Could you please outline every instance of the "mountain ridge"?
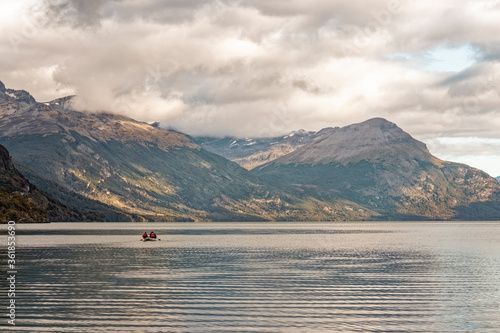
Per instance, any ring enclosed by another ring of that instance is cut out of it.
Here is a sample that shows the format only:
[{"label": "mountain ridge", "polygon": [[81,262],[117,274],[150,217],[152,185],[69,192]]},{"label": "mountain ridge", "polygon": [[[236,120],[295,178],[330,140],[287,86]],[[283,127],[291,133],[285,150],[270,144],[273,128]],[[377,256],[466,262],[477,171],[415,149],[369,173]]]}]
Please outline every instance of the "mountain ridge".
[{"label": "mountain ridge", "polygon": [[77,202],[86,207],[99,207],[94,203],[70,198],[70,193],[113,207],[126,215],[145,221],[238,221],[298,220],[302,216],[308,216],[312,219],[337,219],[341,218],[366,219],[375,214],[346,200],[330,204],[338,214],[333,216],[323,210],[326,204],[316,199],[285,193],[280,187],[271,185],[235,163],[201,148],[181,133],[166,130],[122,116],[108,114],[83,113],[71,109],[71,96],[45,103],[20,100],[14,96],[0,94],[0,142],[9,148],[16,159],[39,186],[69,204]]},{"label": "mountain ridge", "polygon": [[312,141],[316,136],[317,132],[301,130],[295,131],[283,136],[267,138],[248,138],[224,137],[220,138],[191,136],[191,138],[195,143],[208,150],[224,157],[237,163],[241,166],[249,170],[285,155],[294,151],[305,144]]},{"label": "mountain ridge", "polygon": [[287,163],[291,161],[298,163],[314,164],[318,163],[325,164],[336,162],[345,165],[362,161],[373,161],[382,159],[386,157],[396,157],[402,160],[425,160],[440,163],[438,159],[431,155],[425,144],[412,138],[409,134],[400,129],[397,125],[382,118],[373,118],[364,122],[351,125],[341,128],[328,128],[320,131],[316,138],[304,149],[299,149],[276,160],[276,163]]},{"label": "mountain ridge", "polygon": [[252,172],[270,181],[285,184],[291,188],[302,189],[307,188],[312,196],[325,201],[334,193],[341,193],[344,198],[378,211],[383,215],[394,216],[403,219],[449,219],[472,218],[467,212],[467,207],[477,203],[487,203],[488,210],[475,214],[481,218],[500,218],[500,187],[498,182],[482,171],[462,164],[442,161],[432,155],[424,144],[416,140],[388,120],[376,118],[357,124],[326,130],[313,141],[284,156],[253,169]]},{"label": "mountain ridge", "polygon": [[[35,184],[66,204],[103,212],[108,219],[113,216],[121,220],[158,221],[208,221],[391,220],[405,220],[496,219],[500,218],[500,184],[482,171],[464,165],[443,161],[433,156],[424,144],[416,140],[393,123],[379,117],[344,127],[329,127],[317,132],[298,131],[278,138],[254,139],[214,138],[190,138],[179,132],[166,130],[122,116],[103,113],[83,113],[72,109],[70,96],[43,103],[34,102],[27,92],[7,89],[0,87],[0,142],[10,150],[19,166]],[[207,150],[202,147],[219,151],[252,171]]]}]

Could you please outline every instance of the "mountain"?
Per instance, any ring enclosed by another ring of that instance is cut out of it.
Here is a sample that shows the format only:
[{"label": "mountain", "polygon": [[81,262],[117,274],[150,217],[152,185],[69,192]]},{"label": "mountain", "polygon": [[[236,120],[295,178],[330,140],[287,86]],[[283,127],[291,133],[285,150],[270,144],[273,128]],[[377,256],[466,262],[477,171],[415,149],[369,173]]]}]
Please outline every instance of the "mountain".
[{"label": "mountain", "polygon": [[224,157],[237,163],[241,166],[249,170],[290,153],[294,151],[298,148],[312,141],[316,138],[316,132],[298,130],[284,136],[268,138],[245,138],[225,137],[221,138],[207,137],[192,137],[193,142],[210,151]]},{"label": "mountain", "polygon": [[[102,113],[87,113],[71,110],[71,96],[40,104],[21,91],[7,89],[5,93],[0,93],[0,143],[7,147],[23,169],[35,184],[65,203],[102,213],[108,217],[113,213],[120,215],[119,220],[170,221],[212,221],[331,219],[368,219],[377,214],[346,200],[340,200],[334,203],[325,203],[315,198],[285,192],[278,186],[270,185],[237,164],[198,146],[183,134],[121,116]],[[110,207],[115,211],[109,212]]]},{"label": "mountain", "polygon": [[5,222],[12,220],[19,222],[38,222],[61,221],[86,221],[94,220],[100,216],[96,214],[86,214],[65,205],[55,199],[50,195],[38,189],[27,180],[15,167],[8,151],[4,146],[0,145],[0,222]]},{"label": "mountain", "polygon": [[[460,164],[442,161],[431,155],[424,144],[414,139],[394,124],[379,118],[341,128],[327,128],[317,132],[298,131],[282,137],[265,139],[205,138],[190,138],[180,133],[118,115],[74,111],[72,107],[73,95],[45,103],[38,103],[27,91],[7,89],[0,83],[0,143],[9,149],[15,164],[33,184],[64,204],[94,213],[94,220],[137,221],[166,221],[333,220],[500,219],[500,184],[482,171]],[[218,152],[246,166],[250,171],[202,147]],[[84,219],[74,211],[73,220]]]},{"label": "mountain", "polygon": [[496,180],[500,183],[500,176],[495,178],[497,179]]},{"label": "mountain", "polygon": [[317,199],[326,201],[341,197],[378,212],[387,219],[500,219],[500,186],[497,181],[481,171],[462,164],[442,161],[430,154],[425,144],[414,139],[393,123],[380,118],[375,118],[362,123],[340,128],[328,128],[320,131],[313,141],[288,154],[254,169],[253,173],[271,182],[287,185],[289,190],[304,191]]}]

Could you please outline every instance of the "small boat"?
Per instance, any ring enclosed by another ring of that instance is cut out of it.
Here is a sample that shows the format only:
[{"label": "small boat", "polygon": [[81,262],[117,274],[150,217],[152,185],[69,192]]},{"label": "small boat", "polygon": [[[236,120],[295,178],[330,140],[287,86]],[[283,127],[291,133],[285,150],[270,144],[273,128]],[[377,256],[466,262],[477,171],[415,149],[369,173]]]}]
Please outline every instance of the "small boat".
[{"label": "small boat", "polygon": [[142,237],[141,241],[160,241],[160,239],[158,238],[152,238],[148,236],[149,237],[143,238]]}]

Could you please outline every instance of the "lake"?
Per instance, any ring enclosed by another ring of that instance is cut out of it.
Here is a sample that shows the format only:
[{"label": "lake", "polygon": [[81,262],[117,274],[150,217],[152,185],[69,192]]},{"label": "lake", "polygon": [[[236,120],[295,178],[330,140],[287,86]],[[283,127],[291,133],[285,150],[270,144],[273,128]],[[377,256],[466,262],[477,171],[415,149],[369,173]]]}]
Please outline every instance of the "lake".
[{"label": "lake", "polygon": [[[16,332],[500,332],[500,223],[491,222],[419,223],[389,223],[151,223],[62,223],[17,225],[16,319],[16,327],[7,326],[7,310],[2,310],[0,330]],[[6,235],[2,234],[2,288],[6,288]],[[140,242],[143,231],[155,231],[162,241]],[[1,292],[2,309],[6,309],[6,292]]]}]

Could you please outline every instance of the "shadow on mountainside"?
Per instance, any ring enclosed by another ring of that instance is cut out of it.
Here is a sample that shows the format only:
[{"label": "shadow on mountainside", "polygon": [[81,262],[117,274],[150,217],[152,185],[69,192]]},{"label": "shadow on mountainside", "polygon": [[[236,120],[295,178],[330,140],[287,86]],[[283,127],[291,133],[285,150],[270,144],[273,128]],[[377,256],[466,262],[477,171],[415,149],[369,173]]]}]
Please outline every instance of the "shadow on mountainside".
[{"label": "shadow on mountainside", "polygon": [[459,206],[455,208],[456,212],[454,219],[463,220],[500,220],[500,201],[485,201],[483,202],[476,202],[465,205]]}]

